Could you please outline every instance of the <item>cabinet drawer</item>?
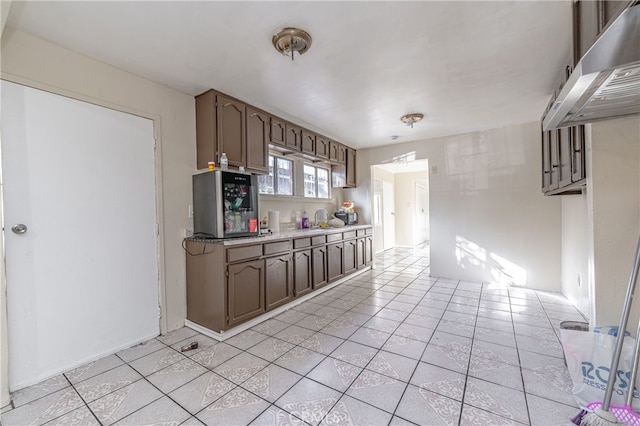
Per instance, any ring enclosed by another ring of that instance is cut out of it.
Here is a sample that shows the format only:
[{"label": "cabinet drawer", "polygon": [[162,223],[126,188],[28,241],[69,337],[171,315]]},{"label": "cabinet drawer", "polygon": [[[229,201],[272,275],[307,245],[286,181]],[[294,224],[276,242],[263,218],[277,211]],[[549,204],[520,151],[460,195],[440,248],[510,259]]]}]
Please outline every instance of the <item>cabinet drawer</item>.
[{"label": "cabinet drawer", "polygon": [[343,239],[351,239],[356,238],[356,232],[355,230],[353,231],[348,231],[343,233]]},{"label": "cabinet drawer", "polygon": [[300,238],[296,239],[293,241],[293,245],[294,249],[304,248],[306,247],[310,247],[311,243],[311,239],[308,237],[304,238]]},{"label": "cabinet drawer", "polygon": [[365,235],[372,235],[373,231],[373,229],[371,228],[366,228],[365,231]]},{"label": "cabinet drawer", "polygon": [[311,237],[312,244],[313,246],[318,245],[325,244],[326,242],[326,236],[324,235],[318,235],[320,236],[315,236]]},{"label": "cabinet drawer", "polygon": [[330,234],[326,235],[327,244],[328,243],[330,243],[340,241],[343,239],[342,234],[343,233],[332,233],[334,234]]},{"label": "cabinet drawer", "polygon": [[360,237],[366,235],[366,230],[364,229],[360,229],[358,230],[357,231],[357,236]]},{"label": "cabinet drawer", "polygon": [[229,263],[248,259],[257,258],[262,255],[262,246],[260,243],[259,245],[255,245],[239,247],[229,248],[227,250],[227,261]]},{"label": "cabinet drawer", "polygon": [[264,243],[264,255],[269,255],[283,252],[287,252],[291,250],[291,240],[283,241],[269,243]]}]

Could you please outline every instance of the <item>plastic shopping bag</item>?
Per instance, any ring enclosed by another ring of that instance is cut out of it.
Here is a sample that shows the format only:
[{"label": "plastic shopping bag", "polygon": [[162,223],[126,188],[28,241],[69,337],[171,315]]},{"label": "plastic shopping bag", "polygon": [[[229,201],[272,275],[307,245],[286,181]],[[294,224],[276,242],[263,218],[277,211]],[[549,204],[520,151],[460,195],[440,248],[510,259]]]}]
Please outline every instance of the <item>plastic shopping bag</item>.
[{"label": "plastic shopping bag", "polygon": [[[615,348],[616,338],[611,335],[561,329],[561,340],[567,365],[573,384],[573,394],[578,404],[583,408],[591,402],[603,401],[609,375],[611,362]],[[612,397],[612,405],[624,405],[630,386],[631,371],[635,339],[628,337],[625,339],[616,377],[615,385]],[[636,412],[640,407],[640,402],[637,391],[639,380],[636,380],[632,405]]]}]

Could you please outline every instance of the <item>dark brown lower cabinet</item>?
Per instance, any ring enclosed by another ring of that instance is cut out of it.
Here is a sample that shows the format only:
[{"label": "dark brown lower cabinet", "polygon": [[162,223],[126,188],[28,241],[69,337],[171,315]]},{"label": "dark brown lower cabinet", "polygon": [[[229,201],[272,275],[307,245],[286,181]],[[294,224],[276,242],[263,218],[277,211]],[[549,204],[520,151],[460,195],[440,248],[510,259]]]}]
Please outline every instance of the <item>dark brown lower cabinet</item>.
[{"label": "dark brown lower cabinet", "polygon": [[265,263],[262,259],[253,261],[228,265],[228,317],[227,322],[229,326],[249,319],[259,315],[265,312],[264,283],[265,285]]},{"label": "dark brown lower cabinet", "polygon": [[357,240],[357,252],[356,265],[358,269],[365,267],[366,265],[365,255],[366,251],[366,238],[361,238]]},{"label": "dark brown lower cabinet", "polygon": [[357,240],[350,240],[344,242],[344,267],[343,274],[349,274],[353,272],[357,269],[357,251],[358,246],[357,244]]},{"label": "dark brown lower cabinet", "polygon": [[365,250],[364,254],[365,260],[365,265],[368,265],[367,266],[371,264],[373,260],[373,237],[369,236],[368,235],[365,239]]},{"label": "dark brown lower cabinet", "polygon": [[294,297],[298,297],[307,293],[313,289],[312,282],[312,257],[311,250],[304,250],[293,253],[293,260],[294,282]]},{"label": "dark brown lower cabinet", "polygon": [[312,249],[312,284],[314,289],[320,288],[328,283],[327,266],[328,263],[327,248],[326,246],[320,246]]},{"label": "dark brown lower cabinet", "polygon": [[265,259],[265,285],[266,307],[267,311],[273,309],[286,303],[292,298],[292,259],[290,254]]},{"label": "dark brown lower cabinet", "polygon": [[328,276],[328,281],[331,282],[336,280],[340,278],[344,275],[344,245],[341,241],[340,243],[332,243],[327,245],[327,256],[328,260],[327,264]]}]

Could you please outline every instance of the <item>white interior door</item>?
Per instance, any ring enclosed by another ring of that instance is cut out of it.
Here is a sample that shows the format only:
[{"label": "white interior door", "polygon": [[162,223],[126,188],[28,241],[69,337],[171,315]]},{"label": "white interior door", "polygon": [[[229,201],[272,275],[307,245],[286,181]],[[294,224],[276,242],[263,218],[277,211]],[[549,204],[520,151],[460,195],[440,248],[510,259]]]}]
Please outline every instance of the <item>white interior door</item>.
[{"label": "white interior door", "polygon": [[383,234],[384,251],[385,250],[395,247],[395,205],[394,186],[392,182],[387,181],[383,181],[383,225],[384,229]]},{"label": "white interior door", "polygon": [[[158,280],[155,196],[153,124],[150,120],[7,82],[2,80],[2,166],[6,255],[10,389],[15,390],[120,349],[158,335]],[[11,226],[24,223],[27,232],[14,234]]]},{"label": "white interior door", "polygon": [[428,241],[429,240],[428,227],[428,221],[429,199],[428,188],[426,184],[422,182],[416,182],[415,185],[415,227],[416,231],[414,234],[414,245],[419,245]]}]

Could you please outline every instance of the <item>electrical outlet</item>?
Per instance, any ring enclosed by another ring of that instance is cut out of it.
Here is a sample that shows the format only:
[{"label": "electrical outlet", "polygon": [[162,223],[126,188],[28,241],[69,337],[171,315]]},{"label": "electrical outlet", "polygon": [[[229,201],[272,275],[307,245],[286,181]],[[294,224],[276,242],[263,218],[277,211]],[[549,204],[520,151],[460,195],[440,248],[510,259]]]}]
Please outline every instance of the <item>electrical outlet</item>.
[{"label": "electrical outlet", "polygon": [[438,166],[436,165],[432,165],[431,168],[431,173],[435,175],[436,174],[438,174]]},{"label": "electrical outlet", "polygon": [[193,207],[194,206],[190,205],[188,207],[188,218],[193,218]]}]

